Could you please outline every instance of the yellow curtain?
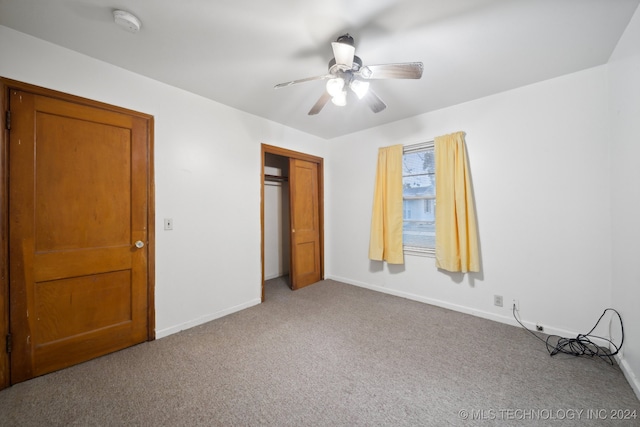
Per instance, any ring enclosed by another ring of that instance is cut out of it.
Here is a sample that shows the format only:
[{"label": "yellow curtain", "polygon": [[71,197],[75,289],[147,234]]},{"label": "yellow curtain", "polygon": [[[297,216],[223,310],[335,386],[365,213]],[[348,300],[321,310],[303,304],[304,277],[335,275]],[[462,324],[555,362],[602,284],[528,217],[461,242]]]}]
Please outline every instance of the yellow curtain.
[{"label": "yellow curtain", "polygon": [[402,168],[403,148],[401,145],[379,148],[372,216],[369,255],[370,260],[385,260],[391,264],[403,264],[403,253],[402,230],[403,223],[402,174]]},{"label": "yellow curtain", "polygon": [[435,138],[434,143],[435,152],[436,196],[436,267],[453,272],[479,272],[479,257],[476,220],[463,131]]}]

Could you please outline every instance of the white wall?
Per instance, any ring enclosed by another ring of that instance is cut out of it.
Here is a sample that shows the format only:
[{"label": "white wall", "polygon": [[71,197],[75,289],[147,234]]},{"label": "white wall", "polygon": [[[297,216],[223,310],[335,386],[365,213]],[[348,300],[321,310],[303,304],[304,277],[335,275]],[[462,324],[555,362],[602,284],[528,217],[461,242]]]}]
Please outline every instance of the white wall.
[{"label": "white wall", "polygon": [[[591,69],[331,140],[331,165],[327,173],[331,178],[331,242],[327,251],[332,267],[330,277],[346,282],[513,324],[510,305],[512,298],[519,299],[521,317],[528,326],[543,325],[547,331],[569,336],[588,331],[606,307],[611,305],[611,254],[609,193],[610,189],[609,144],[607,113],[606,66]],[[432,257],[406,256],[405,266],[392,266],[368,260],[369,231],[377,151],[382,146],[423,142],[454,131],[465,131],[475,196],[481,249],[482,273],[465,275],[445,273],[436,269]],[[492,298],[495,294],[504,296],[504,307],[494,307]]]},{"label": "white wall", "polygon": [[[0,25],[0,76],[9,78],[151,114],[155,119],[156,249],[156,336],[161,337],[260,302],[261,280],[260,249],[260,143],[266,143],[326,158],[323,140],[239,111],[4,27]],[[163,218],[174,218],[174,231],[163,231]],[[324,195],[330,200],[329,190]]]},{"label": "white wall", "polygon": [[623,348],[622,367],[640,400],[640,327],[640,271],[638,267],[640,252],[638,245],[640,238],[640,224],[638,216],[640,209],[640,169],[639,164],[640,155],[640,8],[635,14],[618,44],[608,64],[608,79],[610,94],[611,129],[612,171],[611,194],[613,231],[612,288],[613,305],[621,312],[625,326],[625,342]]}]

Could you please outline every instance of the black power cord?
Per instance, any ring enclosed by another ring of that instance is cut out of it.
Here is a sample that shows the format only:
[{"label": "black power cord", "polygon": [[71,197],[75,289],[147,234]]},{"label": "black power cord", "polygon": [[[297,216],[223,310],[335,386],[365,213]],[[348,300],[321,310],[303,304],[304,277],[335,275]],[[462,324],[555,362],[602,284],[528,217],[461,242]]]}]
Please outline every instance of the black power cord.
[{"label": "black power cord", "polygon": [[[545,343],[547,350],[551,357],[559,353],[566,354],[578,357],[584,357],[588,356],[592,357],[596,356],[608,362],[609,364],[614,365],[613,356],[619,353],[624,341],[624,331],[623,324],[620,313],[612,308],[606,308],[591,330],[585,334],[578,334],[576,338],[565,338],[555,335],[549,335],[545,340],[529,329],[520,321],[516,315],[516,308],[514,303],[512,311],[515,320],[526,330],[539,340]],[[621,334],[621,341],[619,346],[609,339],[603,337],[591,335],[607,312],[612,310],[617,316],[620,322]],[[597,345],[589,338],[597,338],[608,342],[615,350],[615,352]],[[550,342],[557,337],[554,345]]]}]

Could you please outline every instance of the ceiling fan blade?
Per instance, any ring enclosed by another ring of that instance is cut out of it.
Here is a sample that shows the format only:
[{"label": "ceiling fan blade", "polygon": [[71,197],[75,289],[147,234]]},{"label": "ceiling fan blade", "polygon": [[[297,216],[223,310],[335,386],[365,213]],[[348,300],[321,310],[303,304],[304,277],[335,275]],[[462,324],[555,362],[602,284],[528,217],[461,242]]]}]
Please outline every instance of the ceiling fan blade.
[{"label": "ceiling fan blade", "polygon": [[420,79],[423,72],[423,63],[419,62],[413,62],[409,63],[384,64],[376,65],[368,65],[362,68],[359,73],[363,78],[370,79]]},{"label": "ceiling fan blade", "polygon": [[347,70],[352,68],[355,51],[354,46],[345,43],[337,42],[331,42],[335,60],[337,65],[342,65],[346,67]]},{"label": "ceiling fan blade", "polygon": [[385,103],[371,90],[368,90],[362,99],[363,99],[375,114],[383,110],[387,107]]},{"label": "ceiling fan blade", "polygon": [[308,115],[313,115],[318,114],[327,103],[332,97],[329,93],[325,91],[311,109],[308,113]]},{"label": "ceiling fan blade", "polygon": [[310,81],[321,80],[332,78],[335,76],[329,75],[323,75],[321,76],[317,76],[300,79],[275,85],[274,88],[277,89],[290,86],[293,85]]}]

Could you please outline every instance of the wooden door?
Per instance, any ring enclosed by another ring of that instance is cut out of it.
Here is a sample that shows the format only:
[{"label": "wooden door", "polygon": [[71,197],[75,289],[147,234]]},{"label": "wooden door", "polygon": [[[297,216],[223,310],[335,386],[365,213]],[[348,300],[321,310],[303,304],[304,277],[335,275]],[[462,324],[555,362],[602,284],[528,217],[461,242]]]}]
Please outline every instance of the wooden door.
[{"label": "wooden door", "polygon": [[145,341],[148,337],[148,238],[149,120],[139,116],[12,89],[9,96],[11,123],[9,138],[9,266],[11,354],[11,383],[16,383]]},{"label": "wooden door", "polygon": [[290,280],[291,289],[298,289],[322,280],[319,214],[318,163],[294,158],[290,158],[289,182],[290,188],[291,253]]}]

